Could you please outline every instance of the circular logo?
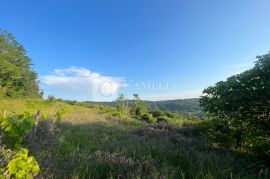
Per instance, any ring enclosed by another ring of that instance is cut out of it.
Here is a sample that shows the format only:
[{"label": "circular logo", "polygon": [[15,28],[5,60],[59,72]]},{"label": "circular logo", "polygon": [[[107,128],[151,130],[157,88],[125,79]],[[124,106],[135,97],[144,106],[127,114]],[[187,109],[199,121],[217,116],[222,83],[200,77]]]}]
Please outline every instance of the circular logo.
[{"label": "circular logo", "polygon": [[101,96],[102,95],[104,97],[111,97],[116,89],[117,88],[115,84],[114,86],[111,82],[105,82],[101,84],[99,88],[99,92]]}]

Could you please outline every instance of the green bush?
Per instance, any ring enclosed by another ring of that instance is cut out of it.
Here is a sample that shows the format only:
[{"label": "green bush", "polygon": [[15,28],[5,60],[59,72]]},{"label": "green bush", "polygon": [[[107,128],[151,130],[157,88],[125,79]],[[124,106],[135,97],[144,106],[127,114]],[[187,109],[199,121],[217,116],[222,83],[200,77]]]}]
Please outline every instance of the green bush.
[{"label": "green bush", "polygon": [[134,100],[131,106],[130,113],[135,116],[135,117],[140,118],[146,113],[148,112],[148,110],[146,104],[140,99],[138,94],[133,94],[134,98]]},{"label": "green bush", "polygon": [[34,157],[32,156],[28,156],[29,151],[27,149],[23,148],[17,152],[12,160],[10,160],[7,166],[7,170],[11,177],[11,178],[15,177],[16,178],[34,178],[34,177],[40,170],[39,166]]},{"label": "green bush", "polygon": [[160,116],[157,118],[157,122],[160,122],[169,123],[171,119],[169,117],[165,116]]},{"label": "green bush", "polygon": [[124,115],[119,111],[115,111],[111,113],[111,116],[118,117],[122,117]]},{"label": "green bush", "polygon": [[[254,67],[240,74],[231,76],[225,81],[221,81],[212,86],[209,87],[203,91],[203,95],[200,100],[200,104],[202,105],[204,111],[211,117],[219,118],[225,121],[220,128],[219,124],[214,127],[215,133],[220,135],[221,138],[232,137],[231,147],[237,147],[237,148],[262,157],[263,158],[270,161],[270,143],[269,145],[270,137],[270,101],[269,103],[270,95],[270,53],[262,56],[258,56]],[[224,131],[224,128],[231,130]]]},{"label": "green bush", "polygon": [[161,111],[159,110],[155,110],[150,113],[154,116],[152,117],[155,117],[156,118],[165,114]]},{"label": "green bush", "polygon": [[40,119],[43,120],[49,119],[49,118],[48,114],[44,113],[43,112],[40,116]]},{"label": "green bush", "polygon": [[221,146],[228,147],[233,146],[236,142],[234,138],[234,131],[229,127],[228,122],[228,121],[223,119],[217,118],[214,118],[205,120],[201,123],[200,124],[200,131],[202,135],[213,141],[217,143]]},{"label": "green bush", "polygon": [[59,123],[65,116],[65,115],[71,112],[71,109],[69,108],[61,108],[61,109],[57,111],[55,115],[56,121],[54,122]]},{"label": "green bush", "polygon": [[170,112],[165,112],[165,115],[170,118],[176,118],[176,115],[174,113]]},{"label": "green bush", "polygon": [[57,99],[53,96],[48,96],[47,101],[47,102],[52,103],[56,101]]},{"label": "green bush", "polygon": [[2,145],[2,143],[6,145],[11,148],[19,148],[21,145],[26,134],[30,132],[32,129],[33,125],[35,122],[35,116],[30,114],[30,113],[25,112],[27,113],[16,115],[17,114],[12,114],[5,117],[4,116],[0,116],[0,122],[2,134],[1,135],[2,141],[0,141]]},{"label": "green bush", "polygon": [[141,120],[143,120],[150,123],[151,122],[155,122],[155,118],[151,115],[153,114],[145,113],[146,114],[142,115]]},{"label": "green bush", "polygon": [[[21,148],[21,145],[24,140],[26,135],[31,131],[35,122],[35,116],[30,114],[26,112],[27,113],[17,115],[13,114],[6,116],[0,116],[0,159],[1,157],[0,164],[0,178],[33,178],[38,173],[40,169],[38,164],[33,156],[28,156],[28,150],[24,148]],[[11,149],[5,149],[6,147]]]}]

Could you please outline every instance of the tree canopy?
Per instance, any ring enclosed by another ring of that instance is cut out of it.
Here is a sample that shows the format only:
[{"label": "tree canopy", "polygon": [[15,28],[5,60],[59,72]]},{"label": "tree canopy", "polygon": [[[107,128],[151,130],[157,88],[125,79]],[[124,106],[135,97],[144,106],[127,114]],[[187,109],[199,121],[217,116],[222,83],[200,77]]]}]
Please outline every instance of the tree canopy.
[{"label": "tree canopy", "polygon": [[234,137],[238,145],[250,148],[256,152],[270,157],[270,83],[270,53],[262,56],[258,56],[254,67],[240,74],[229,77],[226,81],[221,81],[214,85],[209,87],[203,91],[203,95],[200,100],[200,102],[204,110],[208,115],[220,118],[227,121],[227,125],[230,127],[232,132],[234,132]]},{"label": "tree canopy", "polygon": [[32,67],[33,67],[31,59],[26,55],[26,51],[23,46],[16,41],[12,34],[7,32],[3,30],[0,30],[0,96],[5,97],[41,97],[41,95],[38,84],[37,79],[37,74]]}]

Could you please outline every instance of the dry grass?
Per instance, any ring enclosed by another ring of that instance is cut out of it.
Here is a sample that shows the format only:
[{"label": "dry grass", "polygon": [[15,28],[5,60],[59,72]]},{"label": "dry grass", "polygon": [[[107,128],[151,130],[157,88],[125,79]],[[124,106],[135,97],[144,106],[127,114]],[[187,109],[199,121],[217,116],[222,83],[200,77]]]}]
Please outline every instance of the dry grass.
[{"label": "dry grass", "polygon": [[95,110],[87,108],[82,107],[74,110],[70,113],[65,116],[63,120],[63,122],[73,124],[87,124],[99,121],[101,121],[105,120],[104,115],[103,113],[95,111]]}]

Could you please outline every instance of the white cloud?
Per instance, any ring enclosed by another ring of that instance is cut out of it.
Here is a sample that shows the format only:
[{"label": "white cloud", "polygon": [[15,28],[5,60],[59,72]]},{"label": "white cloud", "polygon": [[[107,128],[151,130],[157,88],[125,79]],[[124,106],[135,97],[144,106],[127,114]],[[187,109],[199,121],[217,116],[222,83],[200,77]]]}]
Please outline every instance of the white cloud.
[{"label": "white cloud", "polygon": [[153,101],[166,100],[183,99],[196,98],[200,97],[202,94],[202,90],[192,90],[188,91],[182,91],[173,93],[169,93],[155,94],[143,95],[142,98],[144,100],[149,100]]},{"label": "white cloud", "polygon": [[40,77],[41,82],[51,88],[51,92],[56,91],[56,93],[61,95],[61,93],[65,94],[73,98],[72,96],[89,96],[87,100],[92,99],[97,96],[106,97],[110,97],[116,94],[120,87],[126,87],[127,85],[122,78],[105,76],[98,73],[94,73],[87,69],[82,67],[68,67],[70,68],[59,69],[55,69],[52,74]]}]

